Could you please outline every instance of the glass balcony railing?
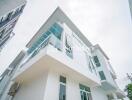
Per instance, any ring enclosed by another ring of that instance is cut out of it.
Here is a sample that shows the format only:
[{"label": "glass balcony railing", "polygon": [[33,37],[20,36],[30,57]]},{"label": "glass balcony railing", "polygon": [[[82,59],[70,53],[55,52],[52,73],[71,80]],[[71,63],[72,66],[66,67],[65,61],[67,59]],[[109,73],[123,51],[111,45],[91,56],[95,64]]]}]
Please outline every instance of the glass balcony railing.
[{"label": "glass balcony railing", "polygon": [[26,57],[25,58],[25,59],[20,66],[22,67],[24,65],[31,59],[36,55],[44,48],[49,44],[53,46],[55,48],[60,51],[62,50],[62,44],[61,40],[60,40],[54,35],[52,34],[50,35],[40,44],[39,45],[36,49],[29,54],[28,53]]}]

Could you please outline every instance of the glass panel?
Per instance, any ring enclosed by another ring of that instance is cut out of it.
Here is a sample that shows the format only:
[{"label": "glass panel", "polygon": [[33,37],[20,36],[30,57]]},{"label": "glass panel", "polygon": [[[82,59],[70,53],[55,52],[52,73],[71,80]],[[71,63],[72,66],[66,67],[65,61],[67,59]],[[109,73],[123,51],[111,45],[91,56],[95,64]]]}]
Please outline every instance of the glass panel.
[{"label": "glass panel", "polygon": [[80,90],[81,100],[92,100],[91,93],[90,92],[90,88],[81,84],[79,84]]},{"label": "glass panel", "polygon": [[92,57],[89,56],[90,62],[90,63],[92,70],[95,74],[96,76],[97,74],[96,70]]},{"label": "glass panel", "polygon": [[106,80],[106,78],[103,71],[100,71],[99,73],[101,80]]},{"label": "glass panel", "polygon": [[63,30],[63,29],[59,24],[55,23],[54,23],[52,27],[49,29],[51,33],[52,32],[58,39],[61,39],[61,34]]},{"label": "glass panel", "polygon": [[88,97],[89,99],[87,100],[92,100],[92,98],[91,93],[88,93]]},{"label": "glass panel", "polygon": [[81,84],[79,84],[79,86],[81,90],[85,90],[84,86]]},{"label": "glass panel", "polygon": [[50,31],[51,32],[54,34],[57,34],[57,32],[55,28],[52,27],[49,29]]},{"label": "glass panel", "polygon": [[101,65],[97,56],[94,56],[93,58],[95,63],[97,67],[101,67],[99,66]]},{"label": "glass panel", "polygon": [[84,100],[88,100],[87,97],[86,92],[83,92]]},{"label": "glass panel", "polygon": [[81,96],[81,100],[84,100],[83,92],[81,90],[80,92]]},{"label": "glass panel", "polygon": [[71,36],[66,35],[65,39],[65,43],[66,49],[65,48],[67,56],[70,56],[68,57],[73,58],[73,52],[71,43],[72,41],[70,37]]},{"label": "glass panel", "polygon": [[55,23],[54,23],[53,27],[57,30],[59,34],[62,33],[63,29],[59,24]]},{"label": "glass panel", "polygon": [[87,93],[87,100],[89,100],[89,93]]},{"label": "glass panel", "polygon": [[[56,37],[60,40],[61,38],[61,34],[63,30],[63,28],[58,24],[56,23],[52,25],[49,30],[40,36],[29,49],[28,52],[29,53],[33,52],[48,36],[50,36],[51,33],[55,35],[55,37]],[[59,41],[59,42],[60,42],[60,41]]]},{"label": "glass panel", "polygon": [[86,90],[84,91],[90,92],[90,88],[81,84],[79,84],[79,86],[81,90]]},{"label": "glass panel", "polygon": [[61,84],[60,85],[60,89],[59,96],[59,100],[66,100],[66,86]]},{"label": "glass panel", "polygon": [[65,83],[66,83],[66,78],[62,76],[60,76],[60,82]]}]

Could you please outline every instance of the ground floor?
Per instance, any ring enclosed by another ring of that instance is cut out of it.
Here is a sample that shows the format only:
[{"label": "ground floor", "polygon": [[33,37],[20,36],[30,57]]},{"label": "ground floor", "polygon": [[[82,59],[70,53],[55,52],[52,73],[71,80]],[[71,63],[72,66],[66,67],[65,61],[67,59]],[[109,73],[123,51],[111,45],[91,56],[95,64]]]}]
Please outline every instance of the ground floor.
[{"label": "ground floor", "polygon": [[[93,87],[87,83],[86,83],[68,75],[65,73],[63,73],[51,70],[44,70],[46,71],[42,73],[25,81],[22,80],[21,79],[19,88],[11,100],[109,100],[108,97],[107,92],[100,87]],[[8,99],[9,100],[9,96]]]}]

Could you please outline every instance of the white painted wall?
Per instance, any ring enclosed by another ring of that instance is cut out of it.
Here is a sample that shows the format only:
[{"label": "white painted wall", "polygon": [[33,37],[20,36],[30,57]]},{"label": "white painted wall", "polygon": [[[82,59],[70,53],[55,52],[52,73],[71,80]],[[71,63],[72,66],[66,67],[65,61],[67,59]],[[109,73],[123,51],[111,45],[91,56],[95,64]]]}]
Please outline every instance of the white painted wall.
[{"label": "white painted wall", "polygon": [[40,75],[35,77],[31,80],[28,80],[28,82],[24,82],[22,83],[20,88],[16,95],[15,96],[13,100],[43,100],[44,96],[45,85],[46,83],[47,77],[47,73],[49,72],[45,72],[45,73],[42,74],[44,75]]},{"label": "white painted wall", "polygon": [[46,87],[44,100],[59,100],[59,84],[60,86],[59,79],[60,75],[65,76],[66,76],[66,96],[67,100],[74,100],[72,99],[77,100],[81,100],[79,87],[79,83],[73,80],[65,74],[63,73],[64,74],[60,73],[60,74],[57,72],[51,71],[48,76],[47,85]]},{"label": "white painted wall", "polygon": [[93,100],[108,100],[107,95],[105,91],[99,87],[93,87],[95,88],[91,88],[91,89]]},{"label": "white painted wall", "polygon": [[82,66],[83,69],[84,67],[88,69],[88,66],[86,61],[86,59],[87,61],[86,56],[82,48],[81,42],[80,44],[74,36],[73,38],[73,34],[77,34],[75,33],[64,23],[63,27],[66,35],[67,33],[71,38],[71,42],[73,49],[73,58],[74,62]]},{"label": "white painted wall", "polygon": [[[48,73],[48,78],[46,87],[44,100],[59,100],[59,79],[60,75],[65,76],[67,81],[66,82],[66,99],[69,100],[81,100],[79,85],[80,82],[76,81],[77,80],[70,77],[65,73],[58,72],[52,71],[50,71],[49,75]],[[94,100],[107,100],[107,97],[105,91],[101,90],[103,89],[97,88],[92,88],[91,91],[93,99]]]},{"label": "white painted wall", "polygon": [[[79,83],[75,78],[74,80],[71,76],[70,78],[66,73],[63,73],[51,70],[46,72],[41,75],[35,77],[31,80],[30,80],[27,82],[23,82],[23,83],[20,88],[16,95],[15,96],[13,100],[59,100],[59,85],[60,87],[59,79],[60,75],[65,76],[67,81],[66,82],[66,99],[69,100],[81,100],[79,85],[80,81]],[[105,91],[101,90],[103,89],[97,88],[91,88],[91,91],[93,100],[107,100],[107,97]],[[89,85],[84,84],[87,86]],[[81,84],[83,84],[82,82]]]}]

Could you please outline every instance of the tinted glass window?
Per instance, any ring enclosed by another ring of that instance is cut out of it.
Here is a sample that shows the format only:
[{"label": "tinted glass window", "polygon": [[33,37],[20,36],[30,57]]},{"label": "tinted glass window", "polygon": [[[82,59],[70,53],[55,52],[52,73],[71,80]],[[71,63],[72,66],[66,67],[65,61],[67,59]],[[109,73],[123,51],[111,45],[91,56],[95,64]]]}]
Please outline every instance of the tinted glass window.
[{"label": "tinted glass window", "polygon": [[66,78],[62,76],[60,76],[60,82],[65,83],[66,83]]},{"label": "tinted glass window", "polygon": [[97,67],[101,67],[99,66],[101,65],[97,56],[94,56],[93,58],[95,63]]},{"label": "tinted glass window", "polygon": [[86,85],[79,84],[80,90],[81,100],[92,100],[91,92],[89,87],[85,86]]},{"label": "tinted glass window", "polygon": [[59,96],[59,100],[66,100],[66,86],[61,84],[60,85],[60,89]]},{"label": "tinted glass window", "polygon": [[59,96],[59,100],[66,100],[66,78],[62,76],[60,76],[60,85]]},{"label": "tinted glass window", "polygon": [[101,80],[106,80],[106,78],[103,71],[100,71],[99,73]]}]

